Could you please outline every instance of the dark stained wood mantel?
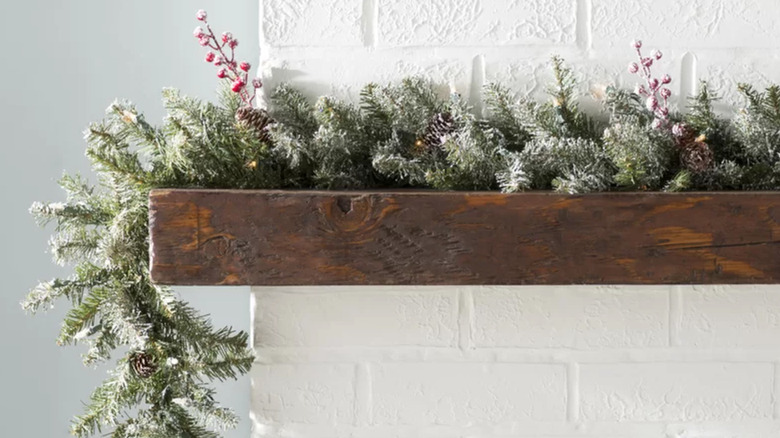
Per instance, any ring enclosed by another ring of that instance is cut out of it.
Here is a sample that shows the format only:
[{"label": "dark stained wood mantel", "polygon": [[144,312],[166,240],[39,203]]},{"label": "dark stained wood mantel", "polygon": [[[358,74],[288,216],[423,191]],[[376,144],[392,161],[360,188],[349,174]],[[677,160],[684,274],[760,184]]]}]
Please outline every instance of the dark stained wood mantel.
[{"label": "dark stained wood mantel", "polygon": [[780,192],[686,193],[605,193],[574,196],[549,193],[506,194],[475,192],[330,192],[198,190],[155,190],[150,195],[151,279],[160,284],[199,285],[400,285],[644,284],[780,284]]}]

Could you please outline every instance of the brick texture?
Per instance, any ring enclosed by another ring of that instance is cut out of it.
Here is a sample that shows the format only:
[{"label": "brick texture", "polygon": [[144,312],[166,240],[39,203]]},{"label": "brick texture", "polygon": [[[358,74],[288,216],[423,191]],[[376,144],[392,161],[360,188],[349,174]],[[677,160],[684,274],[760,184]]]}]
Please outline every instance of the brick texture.
[{"label": "brick texture", "polygon": [[373,401],[374,423],[382,425],[428,425],[465,426],[473,424],[486,425],[497,425],[519,421],[563,421],[566,417],[565,367],[560,365],[514,364],[428,363],[424,364],[390,364],[379,366],[373,373]]},{"label": "brick texture", "polygon": [[[658,47],[667,55],[654,68],[658,74],[671,74],[672,108],[684,109],[686,95],[694,92],[699,79],[707,80],[723,99],[717,108],[724,113],[743,101],[735,86],[744,80],[761,86],[779,80],[777,55],[771,50],[775,45],[775,24],[780,18],[780,6],[773,0],[694,0],[686,2],[675,0],[625,2],[620,0],[264,0],[262,9],[262,57],[267,93],[281,82],[290,82],[308,91],[311,95],[334,94],[357,100],[361,86],[368,82],[392,82],[411,75],[424,75],[443,85],[442,94],[452,81],[464,97],[478,103],[477,92],[485,82],[500,81],[521,94],[542,99],[552,78],[548,63],[552,54],[562,55],[578,74],[584,108],[597,109],[601,104],[590,96],[611,83],[632,89],[637,79],[626,73],[626,66],[635,56],[629,42],[642,38],[648,51]],[[686,55],[695,60],[686,68],[682,61]]]},{"label": "brick texture", "polygon": [[[258,361],[252,372],[254,437],[369,438],[429,437],[612,438],[780,438],[780,289],[773,287],[649,287],[255,288],[253,335]],[[452,85],[479,108],[478,90],[487,82],[500,81],[523,95],[546,99],[545,90],[552,78],[548,63],[552,54],[562,55],[578,76],[582,106],[596,110],[606,84],[632,88],[636,80],[625,68],[635,57],[629,41],[642,38],[648,52],[658,47],[665,55],[653,70],[672,75],[673,102],[684,110],[683,94],[694,92],[699,79],[706,79],[721,97],[721,112],[742,101],[735,84],[746,81],[761,86],[780,81],[776,24],[780,19],[780,4],[772,0],[263,0],[261,57],[266,93],[283,81],[299,86],[308,96],[337,95],[356,100],[365,83],[395,81],[410,75],[425,75],[440,84],[443,97]]]},{"label": "brick texture", "polygon": [[652,286],[638,287],[355,287],[255,288],[254,335],[258,361],[253,372],[253,418],[258,436],[281,436],[285,433],[316,437],[345,436],[363,437],[432,436],[643,438],[780,437],[778,394],[780,390],[779,334],[780,290],[769,286],[714,287]]},{"label": "brick texture", "polygon": [[780,294],[775,286],[732,287],[711,287],[685,288],[681,293],[683,314],[680,323],[680,345],[693,348],[710,348],[714,347],[737,348],[772,348],[780,350]]},{"label": "brick texture", "polygon": [[775,23],[780,16],[780,9],[774,0],[737,1],[733,0],[636,0],[629,2],[621,0],[593,0],[593,43],[595,48],[625,47],[632,38],[652,39],[653,43],[665,47],[712,48],[720,49],[727,48],[775,47]]},{"label": "brick texture", "polygon": [[676,422],[727,421],[772,418],[772,384],[775,368],[769,364],[692,363],[653,363],[649,364],[614,364],[582,365],[580,379],[581,417],[586,420],[622,422],[626,421],[647,422],[659,421]]},{"label": "brick texture", "polygon": [[575,43],[576,4],[575,0],[430,0],[426,1],[410,0],[379,0],[379,45],[384,46],[481,46],[537,44],[551,45]]},{"label": "brick texture", "polygon": [[262,26],[266,42],[275,46],[354,46],[363,44],[362,35],[362,0],[266,0],[262,2],[264,20]]},{"label": "brick texture", "polygon": [[256,365],[252,371],[252,396],[253,414],[261,423],[278,423],[351,424],[354,420],[355,386],[355,365],[278,364],[273,365]]},{"label": "brick texture", "polygon": [[447,288],[381,288],[374,293],[365,293],[356,288],[325,288],[330,292],[322,292],[320,288],[301,288],[290,291],[281,289],[265,291],[257,296],[255,318],[255,345],[259,347],[333,347],[356,346],[426,346],[449,347],[456,346],[458,341],[458,292]]},{"label": "brick texture", "polygon": [[475,346],[480,347],[551,347],[582,348],[661,347],[668,345],[668,287],[647,288],[628,292],[620,288],[565,287],[556,288],[541,287],[487,289],[474,292]]}]

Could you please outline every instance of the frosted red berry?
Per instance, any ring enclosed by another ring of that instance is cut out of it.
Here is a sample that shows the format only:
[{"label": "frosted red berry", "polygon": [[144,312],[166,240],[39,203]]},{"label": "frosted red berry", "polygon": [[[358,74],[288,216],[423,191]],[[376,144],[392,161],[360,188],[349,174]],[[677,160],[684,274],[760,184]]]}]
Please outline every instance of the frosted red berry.
[{"label": "frosted red berry", "polygon": [[669,118],[669,99],[672,94],[671,89],[661,86],[671,83],[672,79],[669,75],[665,75],[659,78],[654,77],[652,73],[652,68],[656,61],[660,61],[663,57],[663,53],[659,50],[653,50],[649,56],[645,57],[642,53],[642,43],[638,40],[634,40],[631,45],[635,48],[639,63],[633,63],[629,65],[629,72],[638,74],[644,80],[645,84],[636,86],[636,93],[645,98],[645,107],[655,116],[651,126],[656,129],[671,129],[668,122]]},{"label": "frosted red berry", "polygon": [[656,90],[659,86],[660,83],[658,79],[657,78],[653,78],[649,80],[648,85],[650,86],[652,90]]},{"label": "frosted red berry", "polygon": [[654,111],[658,108],[659,104],[658,99],[654,96],[650,96],[646,101],[646,106],[649,111]]},{"label": "frosted red berry", "polygon": [[254,107],[254,103],[257,96],[257,91],[263,85],[260,79],[253,79],[251,83],[254,88],[251,92],[247,90],[248,74],[252,67],[249,62],[237,62],[235,50],[239,43],[231,32],[225,32],[217,37],[207,21],[207,15],[205,11],[201,10],[196,13],[196,18],[204,23],[203,27],[199,26],[194,30],[193,34],[198,40],[201,45],[207,48],[207,52],[204,57],[205,62],[214,64],[218,69],[216,74],[218,78],[229,80],[231,84],[231,90],[239,95],[244,104],[250,107]]}]

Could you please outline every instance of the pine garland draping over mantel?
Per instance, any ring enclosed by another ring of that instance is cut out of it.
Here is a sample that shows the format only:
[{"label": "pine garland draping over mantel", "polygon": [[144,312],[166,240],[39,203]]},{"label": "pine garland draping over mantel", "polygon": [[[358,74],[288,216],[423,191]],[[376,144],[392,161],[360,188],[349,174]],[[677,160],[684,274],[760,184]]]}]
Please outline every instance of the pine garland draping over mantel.
[{"label": "pine garland draping over mantel", "polygon": [[[42,224],[53,222],[57,226],[50,244],[56,263],[75,265],[73,276],[42,283],[31,292],[23,307],[32,312],[50,307],[60,297],[72,302],[57,343],[63,344],[87,343],[84,362],[89,365],[119,356],[113,376],[95,391],[83,415],[74,419],[73,434],[83,438],[108,428],[112,437],[214,437],[237,422],[234,414],[217,404],[209,380],[234,378],[250,370],[253,360],[246,333],[212,327],[209,320],[166,288],[151,283],[149,273],[148,192],[154,188],[302,189],[424,188],[442,190],[555,190],[566,193],[618,190],[778,190],[780,180],[780,87],[772,86],[762,93],[746,85],[739,86],[746,103],[731,120],[717,116],[712,107],[716,98],[704,82],[685,113],[670,112],[667,104],[670,76],[655,78],[649,68],[662,59],[660,52],[642,57],[640,43],[634,43],[640,61],[628,67],[644,81],[634,92],[610,87],[605,91],[603,114],[587,115],[577,105],[575,77],[560,58],[552,61],[555,77],[548,102],[519,98],[498,83],[485,87],[486,117],[476,114],[457,93],[442,97],[433,83],[417,77],[392,85],[367,84],[357,105],[330,96],[312,103],[290,85],[274,90],[268,110],[257,108],[254,94],[263,84],[248,79],[249,64],[235,62],[236,39],[228,33],[219,38],[209,28],[196,28],[196,38],[210,50],[205,59],[219,67],[217,75],[227,83],[217,104],[186,97],[171,88],[162,94],[167,116],[161,126],[154,126],[129,102],[117,101],[108,108],[106,118],[86,129],[87,154],[98,176],[97,185],[69,174],[60,181],[68,196],[63,203],[35,204],[31,210]],[[200,11],[197,18],[206,23],[206,14]]]}]

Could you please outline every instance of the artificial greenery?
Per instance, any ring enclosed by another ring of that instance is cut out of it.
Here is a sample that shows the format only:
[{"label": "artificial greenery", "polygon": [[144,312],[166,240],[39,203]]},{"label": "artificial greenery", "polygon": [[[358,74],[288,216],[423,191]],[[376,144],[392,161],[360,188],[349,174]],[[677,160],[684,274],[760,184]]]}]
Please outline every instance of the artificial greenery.
[{"label": "artificial greenery", "polygon": [[716,97],[704,83],[685,114],[672,114],[663,126],[635,93],[610,87],[606,92],[603,114],[587,115],[577,107],[576,82],[571,71],[557,58],[552,61],[555,80],[548,100],[540,103],[527,98],[516,99],[511,91],[495,83],[484,88],[485,116],[478,115],[458,94],[441,95],[433,83],[414,77],[393,85],[368,84],[356,104],[326,96],[313,103],[291,86],[281,86],[271,94],[269,109],[272,123],[260,133],[235,119],[244,102],[227,88],[218,104],[203,102],[167,89],[162,96],[168,115],[160,127],[153,126],[127,101],[110,105],[105,119],[86,130],[87,154],[97,173],[97,185],[75,176],[65,176],[60,183],[68,194],[65,203],[35,204],[31,210],[42,224],[53,222],[57,228],[51,244],[55,262],[75,264],[73,276],[43,283],[32,291],[23,306],[30,311],[45,309],[61,296],[72,302],[58,341],[62,344],[87,343],[86,365],[120,357],[111,378],[95,391],[85,413],[74,421],[73,433],[81,438],[106,430],[113,437],[213,437],[236,422],[236,416],[216,403],[209,380],[233,378],[248,371],[253,361],[246,333],[213,328],[209,321],[167,289],[149,281],[148,192],[154,188],[302,189],[426,188],[444,190],[500,190],[511,192],[540,189],[574,193],[614,190],[777,190],[780,186],[780,87],[771,87],[763,93],[745,85],[739,88],[747,102],[732,121],[718,117],[712,107]]},{"label": "artificial greenery", "polygon": [[[116,102],[108,108],[106,119],[87,128],[88,155],[98,175],[97,186],[75,176],[66,176],[60,181],[68,196],[64,203],[34,204],[31,211],[42,224],[54,221],[57,230],[50,244],[56,262],[76,264],[73,276],[42,283],[31,292],[22,306],[32,312],[50,307],[57,298],[68,298],[74,306],[65,317],[58,343],[62,345],[84,342],[90,346],[83,359],[86,365],[107,361],[121,346],[118,363],[110,378],[94,392],[84,414],[73,421],[72,434],[83,438],[110,428],[112,437],[217,437],[217,431],[235,426],[238,417],[215,402],[208,380],[233,378],[248,371],[253,361],[246,333],[213,328],[209,321],[167,289],[152,284],[149,277],[148,192],[153,187],[224,187],[257,188],[280,186],[281,174],[267,145],[258,142],[254,133],[236,126],[234,114],[239,105],[236,96],[226,93],[220,106],[183,97],[173,90],[165,90],[164,100],[168,115],[162,127],[153,127],[127,102]],[[246,165],[251,162],[261,163],[255,169]]]}]

